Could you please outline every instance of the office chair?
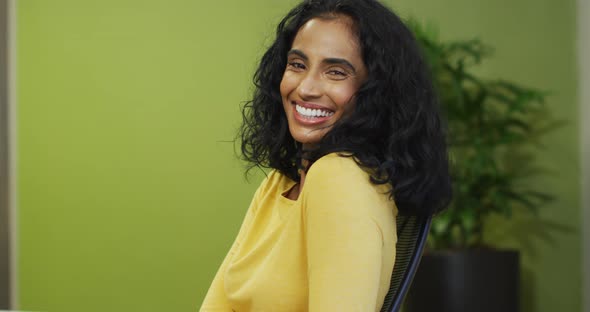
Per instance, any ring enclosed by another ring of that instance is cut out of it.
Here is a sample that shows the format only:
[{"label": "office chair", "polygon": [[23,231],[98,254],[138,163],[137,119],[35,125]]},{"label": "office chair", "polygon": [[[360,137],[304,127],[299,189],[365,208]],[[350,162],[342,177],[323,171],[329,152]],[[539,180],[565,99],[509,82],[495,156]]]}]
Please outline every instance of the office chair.
[{"label": "office chair", "polygon": [[389,290],[386,296],[382,307],[381,312],[398,312],[401,308],[404,298],[407,293],[419,264],[429,231],[432,216],[416,216],[398,215],[396,219],[397,229],[396,257]]}]

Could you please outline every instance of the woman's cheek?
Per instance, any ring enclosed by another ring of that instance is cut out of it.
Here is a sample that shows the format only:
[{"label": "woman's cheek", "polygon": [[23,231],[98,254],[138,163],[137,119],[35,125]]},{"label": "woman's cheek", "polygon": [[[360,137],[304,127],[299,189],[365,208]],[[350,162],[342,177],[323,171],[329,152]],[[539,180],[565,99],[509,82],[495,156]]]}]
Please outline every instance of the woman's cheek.
[{"label": "woman's cheek", "polygon": [[333,101],[338,107],[344,109],[346,112],[351,103],[349,103],[354,94],[355,90],[354,86],[350,85],[344,85],[346,86],[341,86],[334,88],[332,93],[333,97]]}]

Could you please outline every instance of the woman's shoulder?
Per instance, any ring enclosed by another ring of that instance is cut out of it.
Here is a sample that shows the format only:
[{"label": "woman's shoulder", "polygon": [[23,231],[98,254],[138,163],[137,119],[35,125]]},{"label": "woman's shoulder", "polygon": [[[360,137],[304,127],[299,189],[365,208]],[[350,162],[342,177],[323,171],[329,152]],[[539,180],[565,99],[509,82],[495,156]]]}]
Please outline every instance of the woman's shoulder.
[{"label": "woman's shoulder", "polygon": [[314,208],[308,208],[321,210],[332,209],[334,213],[342,213],[349,210],[369,216],[374,216],[378,219],[389,220],[389,216],[395,204],[389,195],[391,188],[390,183],[378,184],[371,182],[370,169],[365,168],[355,160],[353,155],[341,153],[331,153],[320,158],[309,168],[302,191],[308,203],[313,203]]},{"label": "woman's shoulder", "polygon": [[318,179],[349,179],[369,182],[370,176],[369,171],[359,165],[352,154],[348,153],[339,153],[331,153],[323,156],[314,162],[309,169],[307,174],[306,181]]},{"label": "woman's shoulder", "polygon": [[353,155],[345,153],[332,153],[324,156],[315,161],[309,169],[306,176],[305,185],[302,189],[315,190],[321,189],[324,192],[332,190],[343,196],[350,196],[354,194],[363,194],[367,195],[372,194],[379,196],[390,192],[391,188],[390,183],[382,184],[376,184],[371,181],[371,169],[364,167],[356,161]]}]

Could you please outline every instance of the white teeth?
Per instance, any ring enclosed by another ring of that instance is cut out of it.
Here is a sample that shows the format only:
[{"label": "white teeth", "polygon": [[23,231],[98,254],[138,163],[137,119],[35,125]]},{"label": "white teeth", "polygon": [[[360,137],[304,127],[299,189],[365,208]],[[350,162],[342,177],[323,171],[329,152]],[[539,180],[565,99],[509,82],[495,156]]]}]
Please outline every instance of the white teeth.
[{"label": "white teeth", "polygon": [[305,108],[298,105],[296,105],[296,109],[299,114],[304,116],[305,117],[311,117],[309,118],[316,117],[322,117],[331,116],[335,113],[332,112],[316,109]]}]

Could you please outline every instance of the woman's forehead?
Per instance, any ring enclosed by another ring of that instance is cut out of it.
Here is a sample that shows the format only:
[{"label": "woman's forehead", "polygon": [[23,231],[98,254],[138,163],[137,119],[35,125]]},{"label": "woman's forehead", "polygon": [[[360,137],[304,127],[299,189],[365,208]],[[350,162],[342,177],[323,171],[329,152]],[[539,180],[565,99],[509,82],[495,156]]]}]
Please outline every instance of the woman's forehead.
[{"label": "woman's forehead", "polygon": [[295,37],[291,48],[299,50],[317,57],[336,57],[353,59],[357,61],[361,60],[360,46],[356,35],[353,29],[353,20],[346,16],[339,16],[337,17],[328,19],[324,18],[315,18],[308,21],[300,28]]}]

